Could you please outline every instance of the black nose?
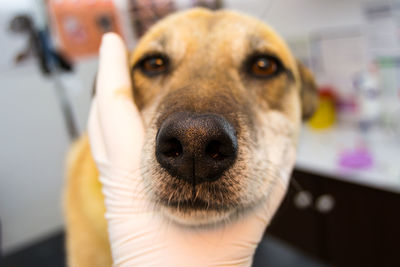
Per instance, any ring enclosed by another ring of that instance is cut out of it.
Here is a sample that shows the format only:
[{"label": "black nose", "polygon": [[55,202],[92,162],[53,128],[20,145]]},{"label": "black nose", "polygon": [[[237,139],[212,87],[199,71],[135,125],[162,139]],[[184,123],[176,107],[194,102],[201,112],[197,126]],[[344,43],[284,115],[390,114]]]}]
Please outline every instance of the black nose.
[{"label": "black nose", "polygon": [[211,114],[198,114],[183,112],[172,114],[164,120],[158,132],[156,140],[156,157],[159,164],[173,176],[186,180],[191,183],[196,184],[207,181],[215,181],[234,163],[237,153],[237,140],[235,128],[222,116]]}]

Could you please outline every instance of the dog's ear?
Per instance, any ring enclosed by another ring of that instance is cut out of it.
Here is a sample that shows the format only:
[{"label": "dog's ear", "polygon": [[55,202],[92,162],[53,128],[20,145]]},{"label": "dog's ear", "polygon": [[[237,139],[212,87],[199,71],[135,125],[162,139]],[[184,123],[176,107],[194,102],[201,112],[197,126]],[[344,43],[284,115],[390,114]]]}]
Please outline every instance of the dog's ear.
[{"label": "dog's ear", "polygon": [[301,80],[301,93],[300,91],[302,106],[302,119],[305,120],[309,119],[314,113],[317,108],[318,104],[318,97],[317,86],[315,80],[311,71],[300,62],[297,63]]}]

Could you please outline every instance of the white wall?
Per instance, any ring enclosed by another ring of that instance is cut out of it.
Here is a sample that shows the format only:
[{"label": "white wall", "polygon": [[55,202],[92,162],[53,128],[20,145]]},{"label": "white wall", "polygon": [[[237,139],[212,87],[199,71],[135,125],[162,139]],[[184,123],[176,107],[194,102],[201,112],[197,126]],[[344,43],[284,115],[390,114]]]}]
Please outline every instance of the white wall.
[{"label": "white wall", "polygon": [[68,143],[60,111],[56,101],[51,82],[41,77],[33,64],[18,69],[0,74],[1,87],[0,94],[0,119],[1,123],[0,136],[0,219],[2,223],[4,251],[7,251],[61,227],[62,223],[60,197],[61,192],[64,156]]},{"label": "white wall", "polygon": [[229,0],[225,6],[252,14],[262,19],[274,27],[279,33],[285,37],[294,37],[306,35],[320,29],[345,26],[354,26],[361,25],[363,21],[362,11],[359,6],[369,1],[363,0],[266,0],[262,1],[254,0],[247,1],[239,0]]},{"label": "white wall", "polygon": [[[38,73],[35,67],[30,65],[10,71],[0,70],[0,219],[3,225],[3,249],[7,252],[46,235],[62,227],[63,223],[61,210],[61,193],[64,175],[64,156],[68,146],[68,140],[59,107],[56,100],[52,82],[45,79]],[[339,26],[354,26],[363,24],[363,18],[359,7],[363,0],[273,0],[268,12],[263,14],[268,1],[225,0],[226,6],[250,13],[262,18],[267,21],[286,37],[303,36],[313,31],[323,28]],[[77,74],[76,87],[71,93],[77,111],[80,128],[85,127],[89,104],[91,86],[95,71],[96,61],[90,61],[78,66]],[[0,15],[4,9],[6,0],[0,0]],[[0,46],[4,57],[4,51],[8,51],[7,47]],[[20,0],[14,3],[25,3],[29,1]],[[4,37],[4,32],[0,32],[0,39]]]}]

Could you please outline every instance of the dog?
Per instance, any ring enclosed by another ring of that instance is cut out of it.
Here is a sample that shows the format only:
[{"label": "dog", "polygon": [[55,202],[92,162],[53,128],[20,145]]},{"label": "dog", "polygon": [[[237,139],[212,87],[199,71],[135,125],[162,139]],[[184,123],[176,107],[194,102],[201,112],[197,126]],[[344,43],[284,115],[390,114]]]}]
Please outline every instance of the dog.
[{"label": "dog", "polygon": [[[316,85],[311,73],[294,58],[284,41],[268,26],[255,18],[231,11],[212,11],[199,8],[170,15],[152,27],[140,41],[130,57],[130,64],[134,99],[144,121],[146,136],[142,151],[142,174],[150,198],[165,217],[180,225],[199,227],[224,223],[234,220],[252,209],[272,195],[280,202],[284,196],[288,182],[282,173],[285,169],[290,174],[293,164],[285,160],[285,155],[295,153],[301,122],[311,116],[317,106]],[[112,262],[107,234],[107,225],[104,215],[105,209],[97,170],[90,151],[88,139],[85,134],[72,147],[68,157],[68,175],[65,197],[65,207],[68,266],[111,266]],[[273,194],[281,185],[285,188],[280,193]]]}]

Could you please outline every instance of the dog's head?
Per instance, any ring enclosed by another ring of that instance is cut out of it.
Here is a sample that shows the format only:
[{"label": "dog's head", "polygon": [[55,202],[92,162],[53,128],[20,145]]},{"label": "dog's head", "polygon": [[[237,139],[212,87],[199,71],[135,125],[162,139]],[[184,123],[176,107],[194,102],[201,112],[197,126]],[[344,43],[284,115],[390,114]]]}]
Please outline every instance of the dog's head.
[{"label": "dog's head", "polygon": [[315,85],[309,72],[295,60],[284,42],[273,30],[259,20],[229,11],[214,12],[203,9],[195,9],[173,15],[156,24],[140,41],[130,59],[135,100],[142,114],[146,129],[146,138],[142,155],[142,172],[149,196],[164,214],[176,222],[187,225],[204,225],[224,221],[264,203],[276,190],[280,190],[279,201],[283,196],[295,159],[296,145],[301,119],[310,116],[316,106]]}]

